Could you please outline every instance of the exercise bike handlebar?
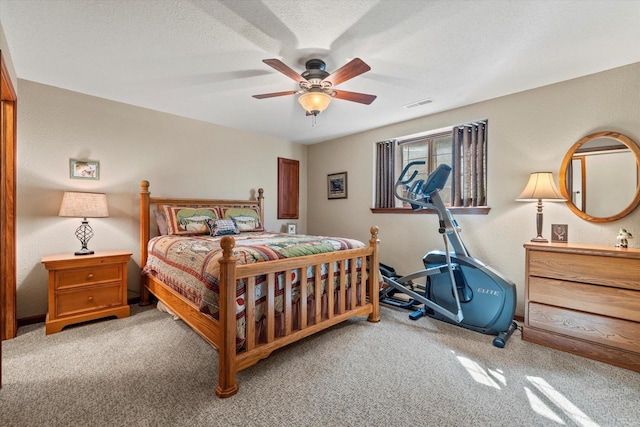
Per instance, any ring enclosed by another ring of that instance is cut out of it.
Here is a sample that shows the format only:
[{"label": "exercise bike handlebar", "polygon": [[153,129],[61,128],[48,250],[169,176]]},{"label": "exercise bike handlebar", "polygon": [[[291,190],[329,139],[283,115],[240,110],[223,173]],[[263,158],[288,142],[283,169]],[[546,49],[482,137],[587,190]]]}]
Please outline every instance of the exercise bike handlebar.
[{"label": "exercise bike handlebar", "polygon": [[403,185],[408,185],[415,177],[418,173],[418,171],[414,170],[410,178],[406,180],[402,180],[411,167],[418,165],[423,165],[427,163],[424,161],[413,161],[406,165],[401,173],[400,177],[398,179],[398,183],[405,184]]},{"label": "exercise bike handlebar", "polygon": [[[445,164],[440,165],[424,180],[417,180],[413,182],[418,174],[418,170],[413,170],[410,178],[405,178],[410,169],[415,166],[424,165],[426,161],[414,161],[407,164],[403,169],[395,185],[395,197],[410,204],[413,209],[423,208],[434,209],[431,198],[433,193],[443,189],[451,171],[451,167]],[[401,196],[399,189],[404,186],[407,192],[407,197]]]},{"label": "exercise bike handlebar", "polygon": [[414,170],[409,178],[405,180],[405,177],[412,167],[425,164],[425,161],[414,161],[407,164],[403,169],[395,185],[394,190],[395,196],[399,199],[410,204],[414,210],[420,207],[424,208],[429,207],[423,203],[417,204],[415,197],[411,198],[405,197],[401,194],[400,188],[406,189],[408,195],[416,195],[420,188],[415,188],[422,186],[421,179],[411,185],[418,173],[418,170]]}]

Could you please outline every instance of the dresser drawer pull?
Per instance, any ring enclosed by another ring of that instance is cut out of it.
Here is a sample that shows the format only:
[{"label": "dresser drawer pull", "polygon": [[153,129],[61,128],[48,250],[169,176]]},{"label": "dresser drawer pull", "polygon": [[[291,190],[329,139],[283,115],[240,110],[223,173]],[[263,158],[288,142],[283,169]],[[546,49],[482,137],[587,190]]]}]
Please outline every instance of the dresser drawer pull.
[{"label": "dresser drawer pull", "polygon": [[89,273],[87,276],[87,280],[92,280],[94,278],[94,274],[93,273]]},{"label": "dresser drawer pull", "polygon": [[93,302],[94,299],[93,296],[89,296],[88,298],[88,302]]}]

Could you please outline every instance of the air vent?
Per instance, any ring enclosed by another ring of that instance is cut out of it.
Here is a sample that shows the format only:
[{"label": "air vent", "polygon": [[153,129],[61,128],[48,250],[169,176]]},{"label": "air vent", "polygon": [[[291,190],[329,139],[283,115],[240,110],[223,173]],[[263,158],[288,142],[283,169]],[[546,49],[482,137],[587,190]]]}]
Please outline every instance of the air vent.
[{"label": "air vent", "polygon": [[424,105],[428,104],[433,102],[433,100],[429,98],[421,100],[415,102],[404,105],[403,108],[408,109]]}]

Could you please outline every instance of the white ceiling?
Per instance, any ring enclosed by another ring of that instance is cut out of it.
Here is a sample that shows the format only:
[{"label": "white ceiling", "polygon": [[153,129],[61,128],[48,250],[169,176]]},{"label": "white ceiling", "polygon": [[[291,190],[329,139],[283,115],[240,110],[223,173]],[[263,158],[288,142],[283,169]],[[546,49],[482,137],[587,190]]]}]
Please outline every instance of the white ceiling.
[{"label": "white ceiling", "polygon": [[[307,144],[314,143],[629,64],[640,61],[640,0],[571,0],[555,1],[501,0],[497,1],[409,0],[0,0],[0,19],[18,77],[103,98]],[[256,100],[250,95],[298,89],[295,82],[262,62],[265,58],[278,58],[298,72],[304,71],[304,63],[311,58],[324,59],[330,73],[356,56],[371,66],[371,71],[339,85],[339,89],[378,95],[371,106],[335,99],[314,125],[293,96]],[[429,97],[433,103],[407,110],[401,106]]]}]

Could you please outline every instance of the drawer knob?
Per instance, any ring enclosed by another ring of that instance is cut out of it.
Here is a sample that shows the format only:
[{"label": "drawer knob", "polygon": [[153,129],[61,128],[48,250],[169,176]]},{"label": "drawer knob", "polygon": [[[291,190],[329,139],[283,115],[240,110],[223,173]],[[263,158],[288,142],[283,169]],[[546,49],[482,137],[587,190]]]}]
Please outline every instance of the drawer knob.
[{"label": "drawer knob", "polygon": [[94,277],[93,273],[89,273],[87,276],[87,279],[90,280],[94,278]]},{"label": "drawer knob", "polygon": [[88,302],[93,302],[94,299],[93,296],[89,296],[88,298]]}]

